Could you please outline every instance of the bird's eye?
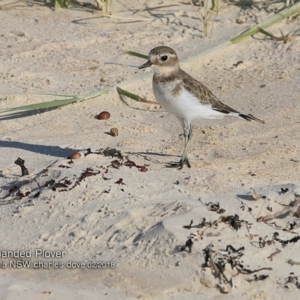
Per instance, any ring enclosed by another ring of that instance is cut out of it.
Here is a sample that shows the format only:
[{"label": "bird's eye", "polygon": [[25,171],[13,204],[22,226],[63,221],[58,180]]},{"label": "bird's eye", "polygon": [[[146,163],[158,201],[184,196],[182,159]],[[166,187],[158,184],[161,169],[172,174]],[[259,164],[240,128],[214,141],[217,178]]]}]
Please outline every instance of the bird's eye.
[{"label": "bird's eye", "polygon": [[167,55],[163,55],[161,58],[162,61],[166,61],[168,58],[168,56]]}]

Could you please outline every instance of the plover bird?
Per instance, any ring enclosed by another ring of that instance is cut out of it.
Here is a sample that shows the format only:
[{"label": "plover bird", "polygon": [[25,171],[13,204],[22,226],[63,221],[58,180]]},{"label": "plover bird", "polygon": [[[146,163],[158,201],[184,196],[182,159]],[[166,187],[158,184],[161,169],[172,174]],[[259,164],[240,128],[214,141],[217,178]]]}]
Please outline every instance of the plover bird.
[{"label": "plover bird", "polygon": [[246,115],[241,113],[221,102],[206,86],[189,75],[180,68],[178,57],[175,51],[169,47],[163,46],[158,46],[151,50],[149,54],[149,60],[138,68],[141,69],[153,66],[153,92],[157,101],[166,111],[177,117],[182,126],[185,141],[184,150],[179,163],[172,163],[167,166],[181,169],[186,164],[190,169],[190,165],[187,153],[189,143],[192,137],[192,120],[199,118],[221,118],[226,115],[238,117],[248,121],[257,121],[263,123],[265,122],[251,115]]}]

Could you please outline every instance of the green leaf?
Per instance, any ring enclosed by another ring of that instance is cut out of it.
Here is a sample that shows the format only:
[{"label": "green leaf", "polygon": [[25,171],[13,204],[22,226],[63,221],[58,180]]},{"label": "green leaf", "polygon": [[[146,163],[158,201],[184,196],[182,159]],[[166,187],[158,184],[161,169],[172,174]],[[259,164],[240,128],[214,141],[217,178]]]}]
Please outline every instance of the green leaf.
[{"label": "green leaf", "polygon": [[97,97],[101,95],[109,92],[109,89],[104,89],[104,90],[86,95],[82,96],[64,95],[42,94],[40,95],[45,95],[62,96],[68,99],[63,99],[55,100],[47,102],[43,102],[21,106],[0,110],[0,114],[4,114],[9,112],[20,111],[33,111],[43,109],[52,108],[56,108],[72,103],[86,100]]}]

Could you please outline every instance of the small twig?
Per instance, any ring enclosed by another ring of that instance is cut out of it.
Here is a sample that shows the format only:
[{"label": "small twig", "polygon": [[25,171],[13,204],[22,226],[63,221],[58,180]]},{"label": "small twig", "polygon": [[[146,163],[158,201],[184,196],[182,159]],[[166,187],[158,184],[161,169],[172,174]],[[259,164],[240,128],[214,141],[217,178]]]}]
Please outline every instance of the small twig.
[{"label": "small twig", "polygon": [[267,268],[269,267],[264,268],[260,268],[255,270],[246,269],[246,268],[241,268],[241,266],[239,265],[236,266],[242,269],[238,269],[238,271],[242,274],[252,274],[260,271],[267,270],[274,270],[271,268]]},{"label": "small twig", "polygon": [[274,256],[280,253],[282,251],[278,249],[276,251],[269,256],[268,257],[269,260],[272,261]]},{"label": "small twig", "polygon": [[258,214],[256,219],[259,219],[259,215],[260,215],[263,208],[265,204],[265,201],[269,199],[268,197],[269,195],[272,184],[272,180],[274,179],[271,179],[268,191],[266,198],[266,199],[263,203],[263,205],[262,205],[260,210]]},{"label": "small twig", "polygon": [[219,0],[217,2],[217,4],[213,2],[212,10],[215,11],[216,14],[211,27],[210,33],[210,37],[212,36],[212,32],[214,27],[215,22],[219,13],[219,12],[225,3],[223,3],[222,7],[219,7],[219,2],[218,2]]},{"label": "small twig", "polygon": [[8,3],[4,3],[6,2],[5,1],[1,2],[0,9],[1,11],[2,9],[2,7],[11,5],[21,2],[19,1],[14,1],[12,2],[8,1]]},{"label": "small twig", "polygon": [[257,222],[266,222],[274,219],[278,217],[283,215],[288,214],[292,211],[292,208],[288,206],[289,207],[286,207],[282,210],[270,215],[262,216],[257,219]]},{"label": "small twig", "polygon": [[153,19],[147,18],[138,18],[124,17],[112,15],[108,14],[102,13],[102,17],[103,16],[111,18],[114,18],[123,19],[137,21],[150,21]]},{"label": "small twig", "polygon": [[217,267],[214,261],[212,256],[212,252],[211,247],[207,250],[209,251],[209,262],[211,269],[215,272],[215,276],[220,276],[220,271]]},{"label": "small twig", "polygon": [[204,21],[202,16],[200,14],[196,9],[192,0],[190,0],[190,3],[193,9],[198,16],[199,19],[202,23]]}]

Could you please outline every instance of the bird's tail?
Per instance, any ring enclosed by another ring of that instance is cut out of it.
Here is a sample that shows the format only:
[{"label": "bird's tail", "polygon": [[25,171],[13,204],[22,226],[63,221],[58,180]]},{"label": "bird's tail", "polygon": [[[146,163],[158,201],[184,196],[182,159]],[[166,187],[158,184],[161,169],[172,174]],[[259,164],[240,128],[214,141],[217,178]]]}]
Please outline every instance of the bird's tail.
[{"label": "bird's tail", "polygon": [[245,115],[240,113],[239,116],[240,117],[248,121],[257,121],[261,123],[265,123],[265,121],[259,119],[250,114],[249,115]]}]

